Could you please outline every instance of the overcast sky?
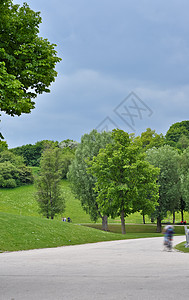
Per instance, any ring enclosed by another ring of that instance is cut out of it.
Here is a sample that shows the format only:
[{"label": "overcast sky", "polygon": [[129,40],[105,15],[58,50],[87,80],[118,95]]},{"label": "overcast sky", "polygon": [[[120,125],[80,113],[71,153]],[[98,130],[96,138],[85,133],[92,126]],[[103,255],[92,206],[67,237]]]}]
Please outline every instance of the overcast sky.
[{"label": "overcast sky", "polygon": [[[1,116],[0,130],[3,134],[10,148],[36,142],[45,139],[61,141],[65,139],[80,141],[82,135],[89,132],[95,128],[99,130],[111,130],[116,127],[137,135],[144,131],[149,127],[164,135],[173,123],[188,120],[189,102],[189,21],[188,15],[189,5],[189,0],[77,0],[25,0],[33,10],[41,12],[43,22],[40,27],[40,36],[57,45],[58,56],[62,58],[62,62],[57,65],[58,77],[51,87],[51,93],[38,96],[36,100],[36,107],[31,114],[27,114],[17,117]],[[23,4],[22,0],[15,0],[14,3]]]}]

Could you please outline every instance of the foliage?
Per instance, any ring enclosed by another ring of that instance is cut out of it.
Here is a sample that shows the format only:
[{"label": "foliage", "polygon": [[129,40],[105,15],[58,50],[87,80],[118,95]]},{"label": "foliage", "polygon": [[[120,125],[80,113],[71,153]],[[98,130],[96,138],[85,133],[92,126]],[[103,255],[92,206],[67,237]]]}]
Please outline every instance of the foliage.
[{"label": "foliage", "polygon": [[179,170],[180,174],[181,190],[182,198],[184,202],[185,206],[185,210],[189,211],[189,148],[186,148],[181,155],[179,162]]},{"label": "foliage", "polygon": [[94,190],[95,182],[96,180],[94,176],[87,171],[88,168],[87,159],[91,159],[99,153],[99,149],[104,147],[111,142],[111,134],[107,132],[98,133],[97,130],[93,130],[88,134],[83,135],[81,139],[81,143],[79,144],[75,153],[75,157],[70,167],[68,175],[68,179],[70,180],[72,189],[76,196],[81,202],[82,207],[86,212],[90,214],[91,220],[96,221],[100,217],[104,217],[100,213],[96,200],[97,194]]},{"label": "foliage", "polygon": [[64,140],[57,145],[62,149],[69,148],[71,150],[72,150],[76,149],[79,143],[75,141],[69,139],[65,140]]},{"label": "foliage", "polygon": [[25,166],[22,157],[17,156],[10,152],[10,151],[7,150],[5,151],[0,152],[0,187],[7,188],[14,188],[21,185],[34,183],[33,182],[33,177],[31,169]]},{"label": "foliage", "polygon": [[158,134],[154,131],[156,130],[152,130],[149,128],[147,128],[146,131],[141,133],[141,136],[137,136],[134,140],[134,142],[141,146],[144,151],[146,151],[146,150],[154,147],[158,148],[164,145],[165,143],[165,139],[163,135],[164,134]]},{"label": "foliage", "polygon": [[61,192],[61,185],[60,187],[62,162],[61,157],[61,149],[54,147],[49,147],[43,152],[42,157],[40,163],[40,170],[39,175],[36,179],[36,186],[37,190],[36,197],[39,205],[40,211],[45,217],[53,219],[56,214],[63,213],[65,208],[65,203],[64,198]]},{"label": "foliage", "polygon": [[179,162],[179,154],[177,150],[168,145],[163,146],[158,149],[154,148],[147,151],[147,160],[153,165],[160,168],[160,173],[158,178],[159,190],[159,201],[158,199],[159,206],[157,207],[155,216],[157,216],[158,226],[157,230],[161,230],[161,221],[166,215],[168,211],[173,212],[178,209],[180,196],[181,196],[180,190],[179,169],[178,160]]},{"label": "foliage", "polygon": [[95,190],[97,194],[97,202],[102,213],[110,215],[113,218],[117,216],[121,216],[122,228],[122,233],[125,233],[125,216],[140,210],[145,206],[149,212],[153,211],[154,207],[158,198],[158,187],[156,183],[158,172],[159,174],[159,169],[152,166],[146,161],[144,160],[144,156],[141,152],[139,147],[133,144],[127,133],[117,129],[112,132],[113,143],[107,145],[105,149],[101,149],[96,157],[93,158],[92,165],[89,170],[97,179],[95,186]]},{"label": "foliage", "polygon": [[0,23],[0,110],[12,116],[31,112],[35,105],[34,99],[40,94],[44,92],[50,92],[49,88],[50,84],[54,81],[57,74],[55,70],[56,63],[60,61],[55,50],[55,44],[51,44],[48,40],[38,36],[39,30],[39,26],[42,21],[39,12],[35,12],[30,9],[28,5],[25,2],[22,7],[18,5],[14,5],[12,0],[2,0],[0,3],[0,10],[1,14]]},{"label": "foliage", "polygon": [[40,159],[43,151],[47,146],[48,145],[54,146],[54,147],[58,146],[58,142],[56,140],[56,142],[48,140],[42,140],[44,141],[39,141],[34,144],[35,145],[29,144],[18,147],[10,149],[10,151],[17,155],[23,156],[25,164],[31,166],[39,166],[40,162]]},{"label": "foliage", "polygon": [[185,135],[181,135],[179,138],[178,142],[176,143],[176,147],[181,150],[183,150],[189,147],[189,137],[188,137]]},{"label": "foliage", "polygon": [[8,145],[6,141],[4,141],[0,140],[0,152],[8,149]]},{"label": "foliage", "polygon": [[58,144],[58,147],[62,149],[62,157],[63,161],[62,170],[62,179],[67,178],[67,174],[69,170],[69,167],[71,163],[75,157],[75,152],[79,143],[75,141],[68,139],[63,141]]},{"label": "foliage", "polygon": [[[183,122],[178,122],[171,125],[165,136],[166,138],[166,143],[172,146],[180,148],[183,145],[185,149],[187,147],[186,144],[188,145],[189,133],[189,121],[181,121]],[[184,137],[184,141],[183,139]],[[177,144],[178,142],[178,146]]]},{"label": "foliage", "polygon": [[69,166],[70,166],[72,162],[75,157],[75,149],[71,150],[70,148],[64,148],[62,154],[62,159],[63,163],[62,164],[62,179],[63,179],[67,178],[67,174],[69,170]]}]

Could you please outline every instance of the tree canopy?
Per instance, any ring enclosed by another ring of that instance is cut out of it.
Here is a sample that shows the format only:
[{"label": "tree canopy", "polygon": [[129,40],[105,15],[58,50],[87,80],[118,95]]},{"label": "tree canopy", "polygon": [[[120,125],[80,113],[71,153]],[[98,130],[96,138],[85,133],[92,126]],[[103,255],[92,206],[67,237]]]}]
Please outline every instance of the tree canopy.
[{"label": "tree canopy", "polygon": [[46,39],[39,37],[39,26],[42,21],[39,12],[34,12],[25,2],[22,6],[14,5],[12,0],[2,0],[0,3],[0,83],[0,110],[12,116],[19,115],[23,113],[30,113],[35,105],[34,99],[40,94],[44,92],[50,92],[49,86],[54,81],[57,74],[55,70],[56,63],[62,60],[57,55],[55,48],[56,45],[51,43]]},{"label": "tree canopy", "polygon": [[97,193],[97,202],[101,211],[105,214],[107,213],[113,218],[120,215],[122,227],[122,233],[125,234],[125,217],[130,214],[141,210],[145,206],[146,211],[151,212],[154,210],[154,206],[158,198],[158,187],[156,183],[158,172],[159,174],[159,169],[152,166],[145,160],[140,148],[134,144],[127,133],[118,129],[117,130],[113,130],[112,135],[113,142],[109,144],[103,149],[100,150],[98,155],[93,158],[92,165],[89,169],[92,174],[96,177],[95,190]]},{"label": "tree canopy", "polygon": [[44,150],[40,163],[40,167],[39,176],[35,180],[37,190],[36,195],[37,200],[39,205],[40,211],[45,217],[53,219],[56,214],[63,213],[65,208],[65,201],[62,193],[60,184],[61,180],[62,164],[62,153],[60,149],[51,145]]},{"label": "tree canopy", "polygon": [[163,135],[164,134],[157,134],[154,129],[153,131],[151,128],[147,128],[146,131],[141,133],[141,136],[136,136],[138,137],[134,138],[134,142],[141,146],[144,151],[146,151],[146,150],[154,147],[158,148],[164,145],[165,143],[165,139]]},{"label": "tree canopy", "polygon": [[[189,121],[181,121],[183,122],[178,122],[171,125],[165,136],[166,138],[166,142],[170,145],[176,147],[177,147],[177,143],[182,144],[184,144],[184,147],[182,148],[186,148],[189,143],[188,144],[189,134]],[[183,137],[185,137],[184,139],[183,141]]]},{"label": "tree canopy", "polygon": [[29,167],[25,166],[23,158],[12,153],[8,150],[4,149],[6,150],[0,151],[0,187],[5,188],[12,188],[23,185],[33,183],[33,177],[31,169]]},{"label": "tree canopy", "polygon": [[158,149],[154,148],[147,151],[147,160],[153,165],[160,168],[160,173],[158,177],[159,191],[159,195],[158,204],[156,211],[155,217],[157,218],[157,231],[160,232],[161,230],[161,222],[166,215],[168,211],[173,212],[179,209],[180,191],[179,168],[179,155],[178,150],[168,145],[159,148]]},{"label": "tree canopy", "polygon": [[99,152],[100,148],[104,147],[111,142],[111,133],[105,132],[100,133],[93,129],[89,134],[84,134],[81,139],[81,143],[78,146],[75,153],[75,157],[72,162],[68,174],[68,178],[71,183],[72,189],[76,196],[81,202],[83,209],[88,213],[89,213],[92,220],[95,221],[100,217],[102,218],[103,228],[105,230],[107,229],[107,225],[105,223],[105,219],[103,214],[101,214],[98,205],[96,201],[97,194],[94,190],[96,179],[93,175],[88,172],[88,168],[87,159],[92,160],[93,156],[96,156]]}]

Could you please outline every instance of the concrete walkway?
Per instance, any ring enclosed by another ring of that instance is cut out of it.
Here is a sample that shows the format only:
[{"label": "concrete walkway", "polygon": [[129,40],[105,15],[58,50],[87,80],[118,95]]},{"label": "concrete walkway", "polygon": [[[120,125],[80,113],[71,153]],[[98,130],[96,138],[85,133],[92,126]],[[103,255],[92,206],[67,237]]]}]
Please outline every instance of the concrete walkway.
[{"label": "concrete walkway", "polygon": [[[189,299],[189,254],[185,254],[174,251],[170,252],[162,251],[162,246],[163,238],[150,238],[148,239],[126,240],[74,246],[7,253],[0,254],[0,300],[60,300],[64,299],[79,300],[96,300],[135,299],[149,300],[158,299]],[[174,238],[174,243],[178,243],[185,240],[184,236]]]}]

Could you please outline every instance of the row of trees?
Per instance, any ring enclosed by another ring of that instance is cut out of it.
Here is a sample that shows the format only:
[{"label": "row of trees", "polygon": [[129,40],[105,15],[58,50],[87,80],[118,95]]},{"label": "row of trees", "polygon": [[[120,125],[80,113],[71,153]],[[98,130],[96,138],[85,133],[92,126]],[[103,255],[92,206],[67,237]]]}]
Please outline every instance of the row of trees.
[{"label": "row of trees", "polygon": [[70,140],[65,140],[60,143],[52,141],[45,140],[38,142],[34,145],[30,144],[8,150],[8,144],[4,141],[0,141],[0,187],[5,188],[11,188],[26,184],[30,184],[33,183],[33,178],[32,171],[31,167],[36,166],[40,167],[40,162],[43,152],[48,148],[56,148],[60,149],[62,163],[61,164],[61,178],[65,178],[68,171],[69,166],[75,155],[75,151],[78,143],[74,141]]},{"label": "row of trees", "polygon": [[[139,211],[144,215],[148,214],[152,217],[157,219],[157,231],[161,232],[161,222],[170,211],[173,215],[174,222],[176,211],[180,211],[183,221],[183,211],[189,209],[189,201],[188,197],[189,185],[188,159],[189,149],[186,142],[188,138],[185,134],[189,121],[182,121],[184,122],[174,124],[170,128],[165,137],[161,134],[159,135],[148,128],[141,136],[135,137],[132,133],[130,136],[126,133],[115,129],[112,134],[108,133],[99,133],[94,130],[89,134],[83,136],[75,154],[75,157],[70,167],[68,176],[75,194],[80,200],[83,207],[90,215],[92,220],[96,221],[99,216],[102,218],[102,228],[107,231],[107,216],[113,217],[120,216],[122,224],[122,231],[124,234],[124,227],[125,217],[131,213]],[[177,138],[173,144],[172,138],[173,136],[176,127]]]},{"label": "row of trees", "polygon": [[[188,137],[183,134],[183,128],[188,124],[188,120],[176,125],[177,140],[175,142],[170,139],[174,137],[175,123],[170,129],[165,137],[156,133],[149,128],[138,137],[120,130],[115,130],[111,132],[98,133],[95,129],[90,133],[83,136],[79,144],[70,140],[66,140],[60,143],[49,141],[38,142],[34,146],[42,146],[38,156],[40,160],[40,173],[37,182],[38,196],[38,200],[41,210],[45,216],[53,218],[56,213],[61,213],[64,208],[64,202],[60,196],[59,182],[61,178],[65,178],[68,171],[68,178],[71,183],[73,192],[80,200],[85,211],[90,214],[92,220],[95,221],[101,216],[104,231],[108,229],[107,220],[109,216],[113,217],[120,216],[122,224],[122,232],[125,233],[125,217],[131,213],[140,211],[143,216],[149,215],[157,219],[157,230],[161,231],[161,222],[169,210],[173,215],[173,220],[176,211],[181,211],[183,219],[183,211],[189,209],[188,191],[189,187],[188,181],[189,177],[188,168],[188,162],[189,148],[185,147]],[[29,149],[31,154],[34,145],[28,145],[9,150],[7,150],[7,145],[4,141],[1,145],[1,156],[5,158],[7,154],[7,161],[13,161],[11,157],[16,157],[14,153],[19,151],[27,154]],[[14,178],[14,185],[12,179],[7,177],[7,182],[13,187],[22,183],[18,179]],[[29,175],[21,171],[26,184],[33,181],[29,180]],[[6,174],[3,159],[0,162],[0,167],[4,167],[2,174]],[[15,175],[15,173],[6,162],[8,172]],[[5,179],[5,175],[0,181],[6,188]],[[179,125],[181,130],[178,135],[179,129]],[[185,143],[181,143],[184,139]]]}]

